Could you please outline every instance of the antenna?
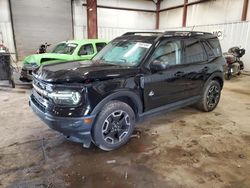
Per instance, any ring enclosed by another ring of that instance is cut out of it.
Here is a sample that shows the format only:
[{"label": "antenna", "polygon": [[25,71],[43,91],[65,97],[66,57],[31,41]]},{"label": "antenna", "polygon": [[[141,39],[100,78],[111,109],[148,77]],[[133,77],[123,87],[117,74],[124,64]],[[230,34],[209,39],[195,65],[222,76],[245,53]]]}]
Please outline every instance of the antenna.
[{"label": "antenna", "polygon": [[191,31],[193,31],[195,29],[195,25],[193,26]]}]

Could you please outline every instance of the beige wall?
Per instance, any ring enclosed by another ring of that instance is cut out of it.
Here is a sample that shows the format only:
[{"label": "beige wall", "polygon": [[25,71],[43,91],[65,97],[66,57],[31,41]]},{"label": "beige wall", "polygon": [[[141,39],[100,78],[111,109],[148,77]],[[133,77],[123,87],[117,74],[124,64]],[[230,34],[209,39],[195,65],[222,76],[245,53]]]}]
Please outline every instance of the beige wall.
[{"label": "beige wall", "polygon": [[[187,20],[187,26],[215,24],[237,22],[241,20],[242,9],[243,5],[243,0],[219,0],[213,1],[197,4],[188,7]],[[176,9],[161,13],[160,16],[161,21],[160,22],[160,28],[162,29],[172,27],[182,27],[182,8]],[[166,8],[183,4],[183,0],[164,0],[162,4],[162,8]],[[250,20],[250,11],[246,19]],[[198,0],[189,0],[189,2],[193,2]]]}]

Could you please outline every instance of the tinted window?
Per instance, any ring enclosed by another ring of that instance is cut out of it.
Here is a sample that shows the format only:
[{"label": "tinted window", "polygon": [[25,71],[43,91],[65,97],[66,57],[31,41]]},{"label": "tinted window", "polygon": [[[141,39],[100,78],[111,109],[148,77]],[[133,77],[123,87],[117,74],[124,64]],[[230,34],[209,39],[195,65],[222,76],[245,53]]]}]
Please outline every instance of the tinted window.
[{"label": "tinted window", "polygon": [[78,55],[90,55],[94,54],[93,44],[92,46],[92,44],[87,44],[83,45],[80,49],[78,53]]},{"label": "tinted window", "polygon": [[202,42],[203,45],[207,54],[208,58],[208,60],[210,60],[216,57],[215,56],[215,55],[212,48],[211,47],[207,42]]},{"label": "tinted window", "polygon": [[198,40],[192,39],[194,40],[190,39],[192,40],[186,40],[185,43],[185,62],[183,63],[194,63],[199,62],[206,61],[206,55],[201,44]]},{"label": "tinted window", "polygon": [[161,43],[154,52],[151,58],[151,60],[150,62],[157,60],[161,61],[168,65],[174,65],[181,64],[181,42],[179,41],[172,41],[166,40],[162,42]]},{"label": "tinted window", "polygon": [[96,48],[98,53],[105,45],[106,47],[106,43],[96,43]]},{"label": "tinted window", "polygon": [[73,43],[61,43],[57,45],[52,51],[52,53],[67,54],[71,55],[71,53],[72,55],[74,51],[77,46],[77,44]]},{"label": "tinted window", "polygon": [[211,46],[214,53],[215,57],[218,57],[222,55],[220,44],[218,40],[216,39],[212,39],[208,41]]}]

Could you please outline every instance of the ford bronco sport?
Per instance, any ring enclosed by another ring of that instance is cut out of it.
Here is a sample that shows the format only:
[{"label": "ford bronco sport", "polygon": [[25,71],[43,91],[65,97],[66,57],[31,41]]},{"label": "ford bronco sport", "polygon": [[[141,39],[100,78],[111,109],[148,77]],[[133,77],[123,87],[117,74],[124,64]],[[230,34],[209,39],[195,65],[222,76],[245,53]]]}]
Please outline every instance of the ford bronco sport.
[{"label": "ford bronco sport", "polygon": [[107,151],[116,149],[128,142],[135,127],[135,122],[146,116],[160,112],[172,110],[194,104],[200,109],[207,112],[214,110],[219,102],[223,81],[223,66],[225,62],[221,52],[221,48],[217,37],[209,33],[199,32],[188,32],[168,31],[163,33],[127,33],[113,40],[105,47],[90,61],[59,63],[51,65],[45,65],[33,73],[33,92],[30,97],[30,105],[35,113],[51,128],[60,132],[72,141],[82,143],[84,147],[89,147],[92,142],[101,149]]}]

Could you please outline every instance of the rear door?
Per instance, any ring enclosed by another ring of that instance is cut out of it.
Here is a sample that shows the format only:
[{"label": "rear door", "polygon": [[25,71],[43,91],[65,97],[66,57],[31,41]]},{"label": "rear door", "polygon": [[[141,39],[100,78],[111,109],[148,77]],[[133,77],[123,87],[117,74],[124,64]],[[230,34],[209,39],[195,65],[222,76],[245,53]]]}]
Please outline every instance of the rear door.
[{"label": "rear door", "polygon": [[183,65],[185,65],[185,77],[183,78],[186,82],[185,86],[185,90],[186,94],[185,97],[191,97],[196,96],[201,94],[202,92],[204,81],[205,80],[210,69],[209,60],[208,62],[207,54],[205,50],[205,47],[200,39],[188,38],[184,40],[184,58]]}]

